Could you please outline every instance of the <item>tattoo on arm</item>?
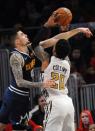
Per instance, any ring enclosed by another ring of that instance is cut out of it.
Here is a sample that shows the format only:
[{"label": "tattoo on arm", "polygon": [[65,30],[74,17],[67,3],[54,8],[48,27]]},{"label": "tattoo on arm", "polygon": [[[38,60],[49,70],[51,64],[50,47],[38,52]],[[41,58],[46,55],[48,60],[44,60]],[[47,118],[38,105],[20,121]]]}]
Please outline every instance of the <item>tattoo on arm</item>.
[{"label": "tattoo on arm", "polygon": [[10,63],[14,77],[16,81],[18,87],[32,88],[33,87],[41,87],[44,85],[40,82],[33,82],[25,80],[23,78],[22,68],[24,64],[23,63],[24,60],[23,59],[21,55],[19,54],[13,54],[10,58]]},{"label": "tattoo on arm", "polygon": [[44,50],[42,46],[37,46],[34,50],[35,54],[42,62],[48,60],[49,58],[49,54],[46,52]]}]

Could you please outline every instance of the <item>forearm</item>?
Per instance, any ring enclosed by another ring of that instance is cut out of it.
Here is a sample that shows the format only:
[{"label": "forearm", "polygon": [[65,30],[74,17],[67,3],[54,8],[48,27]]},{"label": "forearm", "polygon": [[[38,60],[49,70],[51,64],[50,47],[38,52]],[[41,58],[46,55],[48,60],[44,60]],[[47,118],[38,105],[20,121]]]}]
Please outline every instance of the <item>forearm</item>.
[{"label": "forearm", "polygon": [[41,82],[33,82],[22,79],[18,80],[16,80],[17,86],[21,88],[23,87],[26,88],[31,88],[40,87],[38,88],[43,87],[43,83]]},{"label": "forearm", "polygon": [[81,32],[80,28],[76,28],[78,29],[74,29],[70,31],[63,33],[61,33],[53,37],[55,39],[63,39],[67,40],[77,34]]},{"label": "forearm", "polygon": [[40,45],[44,48],[48,48],[54,46],[57,42],[58,40],[63,39],[67,40],[77,34],[83,31],[80,30],[80,28],[76,28],[78,29],[74,29],[70,31],[63,33],[61,33],[51,38],[40,42]]},{"label": "forearm", "polygon": [[55,45],[59,39],[53,37],[53,38],[48,39],[40,42],[39,45],[43,47],[44,49],[47,48],[51,47]]},{"label": "forearm", "polygon": [[87,37],[90,38],[92,35],[93,37],[93,35],[89,28],[79,27],[81,28],[77,28],[67,32],[63,33],[61,33],[57,35],[54,37],[52,38],[59,39],[63,39],[67,40],[72,37],[81,32],[82,33]]}]

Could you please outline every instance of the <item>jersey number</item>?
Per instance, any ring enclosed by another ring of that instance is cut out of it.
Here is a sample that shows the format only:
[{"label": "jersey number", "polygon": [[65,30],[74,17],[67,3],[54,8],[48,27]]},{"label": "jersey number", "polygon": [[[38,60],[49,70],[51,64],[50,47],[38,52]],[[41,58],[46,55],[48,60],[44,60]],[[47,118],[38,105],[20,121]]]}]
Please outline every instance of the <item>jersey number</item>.
[{"label": "jersey number", "polygon": [[55,89],[63,90],[64,88],[64,75],[58,73],[52,72],[51,71],[51,76],[54,81],[55,79],[55,82],[58,81],[60,82],[58,84],[56,83]]}]

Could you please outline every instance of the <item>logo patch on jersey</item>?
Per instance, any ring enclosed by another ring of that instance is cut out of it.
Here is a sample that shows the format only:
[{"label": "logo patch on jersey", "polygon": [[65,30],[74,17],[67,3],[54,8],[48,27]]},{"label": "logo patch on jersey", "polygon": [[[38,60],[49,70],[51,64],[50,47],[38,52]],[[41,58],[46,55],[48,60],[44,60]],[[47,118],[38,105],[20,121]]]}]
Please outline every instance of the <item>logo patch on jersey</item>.
[{"label": "logo patch on jersey", "polygon": [[33,59],[30,63],[26,64],[25,68],[26,66],[26,70],[31,70],[35,65],[35,59]]}]

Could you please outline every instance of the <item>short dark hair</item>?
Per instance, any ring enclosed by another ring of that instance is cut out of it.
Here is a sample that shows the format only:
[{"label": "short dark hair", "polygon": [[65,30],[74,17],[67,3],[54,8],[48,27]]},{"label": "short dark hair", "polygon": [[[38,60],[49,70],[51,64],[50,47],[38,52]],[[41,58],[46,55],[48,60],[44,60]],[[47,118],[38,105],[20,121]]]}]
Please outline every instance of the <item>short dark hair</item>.
[{"label": "short dark hair", "polygon": [[16,37],[18,31],[19,31],[25,32],[25,30],[23,26],[17,25],[19,26],[15,26],[12,30],[12,36]]},{"label": "short dark hair", "polygon": [[17,34],[18,31],[22,31],[25,32],[24,28],[21,26],[17,26],[13,28],[11,34],[11,46],[12,44],[14,48],[15,46],[14,41],[15,41]]},{"label": "short dark hair", "polygon": [[71,48],[69,42],[66,40],[62,39],[58,41],[55,46],[56,57],[62,59],[63,59],[67,56],[69,55]]}]

